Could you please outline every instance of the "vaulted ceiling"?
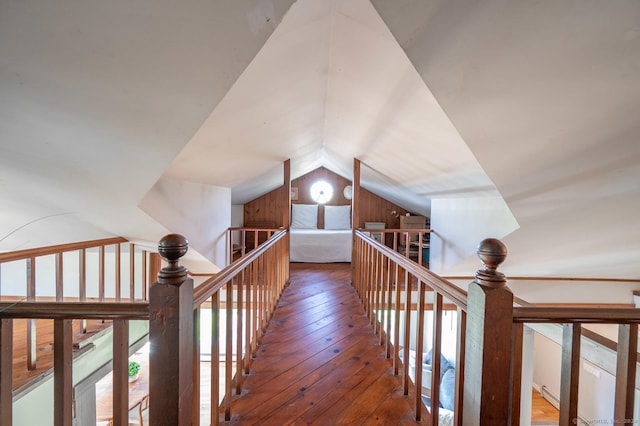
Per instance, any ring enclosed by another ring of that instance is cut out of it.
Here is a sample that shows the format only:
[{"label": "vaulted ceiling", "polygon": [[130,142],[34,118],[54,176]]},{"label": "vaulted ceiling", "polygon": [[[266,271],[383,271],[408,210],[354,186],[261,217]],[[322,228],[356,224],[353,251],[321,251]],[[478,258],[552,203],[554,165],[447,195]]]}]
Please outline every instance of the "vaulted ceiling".
[{"label": "vaulted ceiling", "polygon": [[168,229],[139,208],[142,199],[160,178],[231,188],[233,203],[240,204],[282,184],[282,162],[290,157],[293,178],[322,165],[349,178],[354,156],[364,162],[362,185],[414,212],[430,214],[432,201],[447,198],[503,198],[519,229],[506,238],[515,260],[526,270],[585,271],[613,275],[639,276],[640,244],[640,121],[640,5],[634,1],[537,2],[437,0],[329,0],[211,2],[192,0],[171,4],[153,1],[65,2],[0,2],[0,201],[0,249],[9,250],[57,242],[62,234],[87,239],[116,234],[151,242]]}]

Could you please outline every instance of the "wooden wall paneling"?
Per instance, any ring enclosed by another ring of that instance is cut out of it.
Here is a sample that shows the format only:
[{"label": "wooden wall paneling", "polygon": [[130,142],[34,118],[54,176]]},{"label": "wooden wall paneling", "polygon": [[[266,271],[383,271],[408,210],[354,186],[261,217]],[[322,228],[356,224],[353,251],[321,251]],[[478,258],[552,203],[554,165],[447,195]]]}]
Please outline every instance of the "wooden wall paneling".
[{"label": "wooden wall paneling", "polygon": [[277,227],[284,226],[283,219],[283,212],[288,210],[288,206],[283,205],[282,187],[279,188],[268,193],[249,202],[244,204],[244,226],[248,226],[252,223],[273,223]]},{"label": "wooden wall paneling", "polygon": [[[360,188],[359,193],[354,190],[354,199],[359,194],[359,219],[354,217],[354,228],[364,228],[365,222],[384,222],[387,229],[399,229],[399,217],[409,212],[397,205],[364,189]],[[289,207],[288,203],[289,197],[283,197],[282,192],[285,188],[281,187],[244,204],[244,222],[245,226],[252,223],[274,223],[276,227],[285,226],[284,216],[288,217]],[[310,195],[310,186],[318,180],[325,180],[333,186],[334,193],[327,205],[349,205],[353,202],[345,198],[343,192],[345,186],[352,185],[352,181],[337,174],[323,167],[321,167],[291,181],[291,188],[297,188],[298,200],[291,200],[291,204],[316,204]],[[318,211],[318,228],[324,228],[324,207],[320,205]]]},{"label": "wooden wall paneling", "polygon": [[398,229],[400,225],[399,217],[405,215],[408,211],[389,201],[363,188],[360,188],[359,199],[359,223],[353,224],[358,228],[364,228],[366,222],[384,222],[387,229]]},{"label": "wooden wall paneling", "polygon": [[[294,204],[316,204],[310,194],[310,189],[313,184],[318,181],[323,180],[330,184],[333,188],[333,195],[330,201],[325,204],[330,205],[351,205],[351,200],[346,199],[343,194],[344,187],[352,184],[350,180],[345,178],[323,167],[320,167],[292,181],[291,186],[298,188],[298,200],[291,202]],[[324,206],[319,204],[318,215],[318,229],[324,229]]]}]

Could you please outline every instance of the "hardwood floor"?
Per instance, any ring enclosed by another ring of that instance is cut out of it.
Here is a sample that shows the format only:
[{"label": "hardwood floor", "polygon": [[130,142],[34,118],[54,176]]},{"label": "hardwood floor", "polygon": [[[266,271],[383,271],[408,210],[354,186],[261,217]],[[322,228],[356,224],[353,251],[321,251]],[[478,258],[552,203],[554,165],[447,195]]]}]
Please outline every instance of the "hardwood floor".
[{"label": "hardwood floor", "polygon": [[559,421],[559,412],[553,405],[543,398],[541,394],[537,390],[533,389],[532,404],[532,425],[557,425]]},{"label": "hardwood floor", "polygon": [[[403,397],[401,378],[392,375],[392,364],[387,360],[350,282],[350,264],[291,264],[291,285],[286,288],[251,368],[251,374],[243,380],[243,393],[232,402],[232,418],[230,423],[272,425],[303,424],[417,424],[412,406],[413,397]],[[429,416],[423,413],[423,423],[425,418]]]}]

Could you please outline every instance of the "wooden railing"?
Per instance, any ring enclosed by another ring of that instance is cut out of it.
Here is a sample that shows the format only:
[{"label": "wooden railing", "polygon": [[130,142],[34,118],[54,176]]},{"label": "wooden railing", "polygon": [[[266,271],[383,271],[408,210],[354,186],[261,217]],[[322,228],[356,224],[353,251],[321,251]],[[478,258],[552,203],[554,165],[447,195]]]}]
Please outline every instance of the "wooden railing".
[{"label": "wooden railing", "polygon": [[[156,254],[140,248],[123,238],[112,238],[51,246],[4,253],[0,253],[0,300],[10,302],[64,302],[75,301],[83,303],[93,301],[100,303],[107,301],[134,301],[147,299],[147,291],[150,281],[154,280],[160,267],[160,259]],[[34,371],[37,367],[37,332],[35,319],[30,319],[27,323],[26,335],[27,353],[27,368]],[[81,333],[87,332],[85,320],[81,319],[79,326]],[[18,282],[20,274],[24,280],[23,286]]]},{"label": "wooden railing", "polygon": [[247,253],[257,248],[262,243],[270,238],[275,233],[282,230],[282,228],[266,227],[229,227],[227,234],[227,239],[229,246],[229,254],[228,258],[230,263],[245,255]]},{"label": "wooden railing", "polygon": [[[424,337],[425,313],[429,306],[433,314],[433,330],[431,376],[431,384],[423,384],[430,389],[431,412],[425,413],[437,423],[439,406],[441,339],[443,304],[445,298],[456,306],[458,314],[458,330],[465,330],[467,303],[466,293],[397,251],[397,247],[391,248],[376,241],[368,235],[379,230],[358,230],[354,243],[354,271],[353,284],[376,331],[380,336],[380,340],[386,349],[387,356],[393,360],[393,370],[396,375],[402,372],[404,393],[408,396],[410,380],[409,368],[399,368],[410,364],[410,345],[405,343],[415,339],[415,367],[414,382],[416,391],[413,396],[417,421],[421,420],[424,413],[422,395],[422,375],[423,353],[427,347]],[[464,359],[465,344],[464,333],[458,333],[458,353],[456,359]],[[462,383],[464,375],[464,363],[457,363],[456,374],[456,383]],[[457,424],[462,425],[462,411],[458,405],[462,400],[460,395],[456,400],[455,409]],[[434,295],[428,303],[426,296],[428,292]],[[416,312],[417,318],[412,322],[412,312]],[[404,322],[404,329],[401,334],[401,322]],[[455,389],[462,390],[460,385]]]},{"label": "wooden railing", "polygon": [[[640,311],[635,309],[549,308],[516,305],[513,295],[506,286],[506,277],[496,270],[506,257],[506,248],[498,240],[488,239],[479,244],[479,255],[486,267],[478,272],[467,293],[394,250],[375,241],[365,231],[355,231],[353,284],[397,374],[402,374],[405,395],[411,390],[410,349],[415,351],[414,397],[416,417],[420,420],[424,414],[429,424],[437,425],[441,393],[440,383],[443,305],[445,300],[457,308],[457,342],[454,415],[456,425],[520,425],[523,324],[543,322],[564,324],[563,356],[560,413],[560,425],[576,424],[580,350],[579,340],[581,325],[585,323],[619,323],[614,421],[620,423],[632,419]],[[0,302],[0,425],[12,425],[11,370],[13,318],[48,318],[54,320],[54,401],[56,425],[72,425],[71,321],[75,319],[110,319],[114,321],[113,353],[113,424],[126,424],[128,405],[127,368],[129,319],[150,319],[150,424],[200,424],[200,319],[203,306],[210,304],[212,312],[211,410],[209,424],[218,424],[221,419],[231,420],[231,396],[240,393],[243,378],[249,371],[250,363],[288,278],[288,231],[280,230],[255,249],[194,290],[186,270],[177,263],[188,249],[185,237],[172,234],[162,239],[158,250],[169,264],[158,273],[158,280],[150,289],[149,303],[29,302]],[[432,311],[431,376],[429,387],[430,410],[423,411],[422,354],[429,345],[424,338],[425,315],[428,310]],[[226,316],[224,374],[220,375],[220,328],[222,307]],[[225,387],[221,407],[219,389],[222,381]]]},{"label": "wooden railing", "polygon": [[[231,419],[231,401],[234,393],[240,395],[243,376],[249,374],[250,361],[256,354],[256,350],[282,292],[288,281],[288,231],[280,230],[263,243],[193,290],[185,270],[178,266],[178,258],[185,253],[186,240],[176,237],[162,239],[159,251],[170,263],[160,273],[158,282],[151,288],[150,309],[150,331],[151,349],[150,364],[152,372],[150,394],[150,424],[155,424],[161,419],[167,424],[199,424],[201,411],[200,402],[200,327],[201,309],[205,303],[210,304],[212,319],[211,352],[210,413],[209,424],[219,424],[221,408],[224,420]],[[225,306],[224,376],[220,377],[220,340],[221,308]],[[220,386],[222,380],[224,385],[224,395],[220,406]],[[175,302],[167,305],[166,300]]]},{"label": "wooden railing", "polygon": [[430,236],[433,229],[359,229],[382,244],[428,268],[429,264]]},{"label": "wooden railing", "polygon": [[113,341],[112,346],[113,354],[114,424],[127,424],[128,414],[128,388],[127,369],[129,353],[129,320],[149,320],[149,305],[145,302],[103,302],[99,303],[79,302],[25,302],[13,303],[1,302],[0,307],[0,424],[10,426],[13,421],[12,369],[13,365],[13,320],[21,318],[36,319],[52,319],[54,323],[53,362],[54,400],[54,424],[69,426],[73,421],[72,339],[73,335],[72,321],[94,319],[113,320]]},{"label": "wooden railing", "polygon": [[[50,319],[54,321],[54,424],[69,426],[73,423],[72,320],[102,319],[113,321],[113,420],[113,425],[128,424],[129,409],[127,371],[129,352],[129,320],[149,320],[151,350],[149,357],[150,424],[200,424],[200,316],[203,305],[210,304],[212,315],[211,403],[210,424],[219,424],[219,384],[224,383],[224,401],[222,408],[225,420],[231,418],[230,403],[234,392],[240,394],[243,375],[248,374],[250,364],[284,287],[288,282],[288,231],[281,230],[261,245],[195,289],[185,269],[178,265],[178,259],[187,252],[187,240],[173,233],[162,239],[158,250],[170,264],[158,273],[158,280],[149,290],[149,302],[108,302],[64,301],[54,302],[30,301],[0,302],[0,424],[10,426],[13,420],[12,376],[13,350],[13,319]],[[220,343],[221,307],[225,313],[225,374],[220,376]]]},{"label": "wooden railing", "polygon": [[[393,360],[395,375],[400,373],[399,365],[409,366],[409,345],[415,352],[415,407],[417,420],[422,417],[422,354],[428,346],[423,339],[426,310],[432,310],[432,370],[430,388],[430,409],[426,412],[428,424],[437,425],[439,416],[442,307],[445,299],[457,307],[457,342],[455,380],[454,425],[520,425],[523,342],[523,327],[525,323],[563,323],[560,405],[560,425],[572,425],[581,423],[577,413],[581,326],[586,323],[619,324],[614,419],[603,419],[613,424],[633,423],[633,417],[638,335],[640,310],[631,308],[537,307],[516,300],[506,285],[507,280],[496,268],[506,257],[506,249],[500,241],[493,239],[484,240],[478,247],[478,254],[485,266],[478,273],[466,292],[370,237],[370,230],[356,231],[353,283],[389,357]],[[403,368],[404,392],[409,395],[409,368]],[[411,321],[412,309],[416,311],[417,321]],[[404,331],[400,329],[401,317],[404,321]]]}]

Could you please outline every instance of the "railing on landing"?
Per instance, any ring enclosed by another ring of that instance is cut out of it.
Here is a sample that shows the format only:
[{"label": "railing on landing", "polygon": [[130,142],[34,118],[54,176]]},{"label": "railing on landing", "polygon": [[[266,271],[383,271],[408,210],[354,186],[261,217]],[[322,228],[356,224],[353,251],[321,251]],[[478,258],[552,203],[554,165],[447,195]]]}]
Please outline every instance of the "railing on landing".
[{"label": "railing on landing", "polygon": [[[0,254],[0,298],[2,302],[86,302],[128,301],[132,302],[147,299],[148,285],[155,280],[160,266],[160,259],[157,254],[119,237],[65,244],[10,252]],[[35,319],[30,319],[27,323],[26,337],[27,353],[27,369],[34,370],[37,366],[37,331]],[[79,323],[80,332],[86,333],[86,320]]]},{"label": "railing on landing", "polygon": [[[223,410],[225,419],[230,418],[230,404],[233,392],[239,393],[243,374],[248,374],[250,362],[288,278],[288,235],[286,230],[281,230],[255,249],[194,289],[186,270],[178,265],[178,259],[186,253],[188,242],[181,236],[169,235],[160,242],[159,251],[169,263],[158,275],[158,280],[149,290],[149,302],[110,302],[62,301],[58,302],[22,301],[0,303],[0,424],[10,426],[13,421],[12,378],[13,346],[13,320],[19,318],[54,320],[54,371],[53,375],[54,425],[71,425],[74,420],[72,338],[72,321],[92,319],[113,320],[113,419],[113,424],[127,424],[129,412],[127,369],[129,354],[129,320],[150,320],[150,424],[188,424],[200,424],[200,315],[203,304],[210,301],[212,316],[211,424],[219,423],[219,382],[224,381],[225,386]],[[220,312],[222,306],[226,312],[225,365],[224,378],[219,375],[219,361]]]},{"label": "railing on landing", "polygon": [[[194,397],[193,424],[199,424],[200,411],[199,396],[200,361],[199,331],[201,305],[210,300],[212,323],[211,348],[211,379],[210,388],[211,400],[210,425],[218,424],[220,415],[219,396],[220,331],[216,325],[220,323],[220,308],[222,302],[226,304],[225,358],[224,395],[222,407],[225,421],[231,419],[231,402],[233,393],[240,394],[243,374],[248,376],[251,358],[255,357],[256,351],[282,292],[289,279],[288,272],[288,230],[279,230],[269,236],[265,242],[254,248],[215,276],[203,283],[194,290],[193,304],[195,311],[195,317],[194,374]],[[235,360],[232,358],[235,350]]]},{"label": "railing on landing", "polygon": [[[424,321],[429,295],[433,319],[433,330],[430,394],[430,409],[427,413],[429,424],[438,425],[441,391],[441,356],[443,299],[457,306],[457,342],[454,395],[454,425],[520,425],[522,368],[523,342],[523,324],[528,323],[563,323],[560,410],[560,425],[577,424],[580,420],[577,413],[581,325],[585,323],[619,324],[615,402],[612,423],[633,423],[638,334],[640,310],[629,308],[608,308],[513,306],[518,303],[506,285],[507,280],[496,268],[506,259],[506,249],[500,241],[493,239],[484,240],[478,247],[478,254],[485,265],[470,285],[468,293],[370,237],[372,230],[357,230],[355,234],[353,283],[389,357],[393,359],[395,374],[399,374],[400,353],[403,365],[410,366],[409,350],[399,351],[404,342],[414,342],[416,372],[415,377],[416,390],[424,388],[420,371],[426,346],[424,339]],[[418,419],[422,414],[422,395],[415,395],[415,406]],[[402,370],[407,395],[409,367]],[[417,321],[411,321],[411,309],[417,309]],[[400,333],[401,317],[406,325]]]}]

